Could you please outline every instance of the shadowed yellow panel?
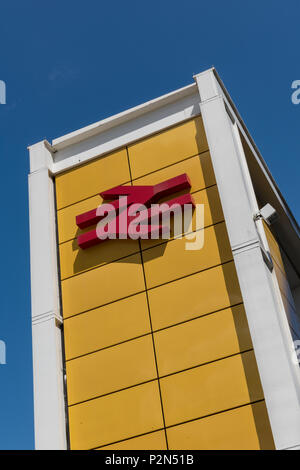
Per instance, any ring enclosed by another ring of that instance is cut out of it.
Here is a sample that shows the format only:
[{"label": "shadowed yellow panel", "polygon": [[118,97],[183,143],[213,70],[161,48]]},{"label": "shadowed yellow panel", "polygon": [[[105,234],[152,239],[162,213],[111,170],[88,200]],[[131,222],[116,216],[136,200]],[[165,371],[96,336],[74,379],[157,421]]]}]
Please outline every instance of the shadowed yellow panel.
[{"label": "shadowed yellow panel", "polygon": [[183,450],[183,449],[196,450],[274,450],[274,444],[267,413],[265,402],[263,401],[252,405],[249,405],[205,418],[187,423],[167,429],[167,435],[170,450]]},{"label": "shadowed yellow panel", "polygon": [[208,146],[203,125],[202,119],[200,116],[185,123],[181,124],[129,146],[128,148],[132,177],[134,179],[147,174],[184,159],[208,150]]},{"label": "shadowed yellow panel", "polygon": [[[223,221],[224,217],[218,192],[216,184],[210,188],[199,191],[193,194],[194,203],[204,205],[204,227]],[[193,210],[192,217],[184,219],[184,211],[180,214],[171,217],[170,228],[171,228],[170,232],[171,236],[170,238],[174,238],[174,231],[176,226],[176,237],[185,233],[187,234],[196,230],[197,226],[196,210]],[[147,249],[162,243],[167,240],[161,239],[156,240],[141,240],[141,245],[142,249]],[[179,218],[178,229],[176,220],[178,216],[178,220]],[[168,221],[164,223],[168,223]]]},{"label": "shadowed yellow panel", "polygon": [[300,327],[300,323],[298,315],[296,314],[296,310],[294,298],[288,281],[286,275],[286,273],[279,245],[267,224],[264,221],[264,227],[274,265],[274,272],[275,272],[281,294],[281,296],[286,314],[290,325],[292,329],[292,333],[299,337]]},{"label": "shadowed yellow panel", "polygon": [[281,296],[285,311],[291,330],[291,332],[293,339],[298,341],[300,336],[300,322],[298,314],[296,312],[294,302],[292,306],[291,304],[285,296],[283,292],[281,292]]},{"label": "shadowed yellow panel", "polygon": [[118,301],[88,312],[66,319],[64,323],[65,349],[66,360],[86,354],[112,345],[150,332],[150,326],[146,295],[144,292],[125,299]]},{"label": "shadowed yellow panel", "polygon": [[279,246],[275,238],[267,224],[264,221],[264,227],[271,254],[273,259],[277,264],[280,268],[283,273],[285,274],[285,270]]},{"label": "shadowed yellow panel", "polygon": [[149,432],[164,428],[158,386],[158,382],[154,381],[146,384],[141,385],[80,404],[69,407],[70,439],[72,449],[91,449]]},{"label": "shadowed yellow panel", "polygon": [[95,195],[114,186],[130,181],[130,175],[126,150],[124,149],[105,156],[82,166],[68,171],[55,177],[56,184],[57,208],[59,209]]},{"label": "shadowed yellow panel", "polygon": [[232,259],[232,254],[224,222],[193,233],[193,236],[199,237],[199,245],[200,247],[203,239],[203,247],[198,249],[192,250],[187,249],[187,246],[192,243],[185,238],[172,240],[166,243],[142,252],[144,263],[147,287],[150,288],[211,267],[223,263]]},{"label": "shadowed yellow panel", "polygon": [[61,275],[61,279],[64,279],[95,267],[104,265],[113,261],[130,255],[139,252],[139,245],[137,240],[127,239],[129,240],[108,240],[84,250],[78,247],[77,240],[73,240],[62,244],[59,247]]},{"label": "shadowed yellow panel", "polygon": [[160,376],[169,374],[228,356],[252,348],[251,338],[244,309],[242,305],[217,312],[155,333],[155,343],[158,368]]},{"label": "shadowed yellow panel", "polygon": [[144,176],[133,181],[133,185],[154,185],[184,173],[188,175],[191,183],[191,187],[190,191],[193,192],[203,189],[216,183],[213,169],[211,159],[209,152],[204,153],[193,157],[157,171],[146,176]]},{"label": "shadowed yellow panel", "polygon": [[292,292],[286,276],[278,266],[276,262],[276,260],[273,265],[274,267],[274,271],[276,275],[279,287],[282,294],[287,298],[294,310],[296,310],[296,309]]},{"label": "shadowed yellow panel", "polygon": [[255,359],[254,353],[251,351],[211,363],[160,379],[166,426],[168,426],[222,411],[249,403],[263,398],[263,392],[261,386]]},{"label": "shadowed yellow panel", "polygon": [[242,299],[234,263],[230,263],[207,270],[148,291],[148,293],[153,329],[157,329],[162,328],[212,312],[241,302]]},{"label": "shadowed yellow panel", "polygon": [[111,263],[62,281],[62,291],[63,313],[65,318],[100,306],[108,303],[140,292],[144,290],[144,280],[141,262],[140,255],[133,255],[118,261]]},{"label": "shadowed yellow panel", "polygon": [[116,391],[151,380],[157,377],[155,363],[152,339],[151,335],[136,339],[66,362],[68,386],[68,404],[71,405],[109,393]]},{"label": "shadowed yellow panel", "polygon": [[100,449],[95,450],[165,450],[168,448],[166,447],[165,432],[163,431],[157,431],[152,433],[127,440],[107,446],[105,446]]},{"label": "shadowed yellow panel", "polygon": [[59,243],[61,243],[75,238],[80,234],[85,232],[91,230],[91,226],[82,230],[77,227],[76,222],[76,216],[93,209],[97,208],[104,201],[99,194],[90,198],[84,200],[60,210],[57,213],[58,233]]}]

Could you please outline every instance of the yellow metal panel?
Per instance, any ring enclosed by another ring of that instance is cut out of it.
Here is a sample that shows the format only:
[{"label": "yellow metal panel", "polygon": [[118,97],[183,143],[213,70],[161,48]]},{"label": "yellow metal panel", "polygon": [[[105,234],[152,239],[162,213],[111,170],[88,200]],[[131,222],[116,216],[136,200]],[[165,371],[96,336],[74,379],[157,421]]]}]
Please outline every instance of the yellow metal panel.
[{"label": "yellow metal panel", "polygon": [[84,250],[79,248],[76,240],[70,241],[59,245],[61,275],[61,280],[80,273],[87,270],[109,263],[113,261],[139,252],[139,245],[138,241],[129,239],[130,240],[107,240],[99,244]]},{"label": "yellow metal panel", "polygon": [[[296,311],[294,300],[288,280],[287,280],[285,268],[279,245],[267,224],[264,221],[264,227],[266,234],[270,250],[271,255],[274,263],[274,269],[280,290],[282,299],[288,320],[293,326],[293,323],[297,323],[297,316],[294,312]],[[293,316],[294,322],[292,319]]]},{"label": "yellow metal panel", "polygon": [[203,248],[196,250],[190,250],[186,249],[186,243],[191,243],[185,238],[172,240],[166,243],[142,252],[144,263],[147,287],[150,288],[179,278],[217,265],[228,261],[233,258],[226,230],[225,223],[221,223],[204,229],[204,243]]},{"label": "yellow metal panel", "polygon": [[286,315],[291,329],[292,335],[292,337],[294,332],[298,338],[299,336],[300,326],[300,322],[293,299],[288,299],[285,294],[287,293],[281,290],[280,291],[282,300]]},{"label": "yellow metal panel", "polygon": [[267,224],[264,221],[264,227],[269,246],[271,255],[273,259],[277,264],[280,268],[281,270],[285,275],[285,269],[280,250],[280,248],[275,238]]},{"label": "yellow metal panel", "polygon": [[155,333],[155,343],[158,366],[160,376],[172,373],[232,355],[252,348],[251,338],[244,309],[242,305],[217,312]]},{"label": "yellow metal panel", "polygon": [[124,343],[90,354],[66,362],[68,393],[68,404],[71,405],[97,397],[151,380],[157,378],[152,338],[151,334],[140,338],[134,339]]},{"label": "yellow metal panel", "polygon": [[231,262],[221,266],[198,273],[154,289],[149,290],[148,293],[153,329],[157,329],[162,328],[212,312],[242,302],[241,294],[234,264],[235,263]]},{"label": "yellow metal panel", "polygon": [[93,209],[97,208],[104,201],[99,194],[90,198],[84,200],[60,210],[57,212],[58,232],[59,243],[74,239],[76,237],[80,234],[85,232],[91,230],[91,227],[82,230],[77,227],[76,222],[76,216]]},{"label": "yellow metal panel", "polygon": [[63,313],[65,318],[100,306],[111,302],[140,292],[145,289],[143,273],[141,262],[140,255],[133,255],[118,261],[111,263],[62,281],[62,291]]},{"label": "yellow metal panel", "polygon": [[150,332],[150,325],[146,295],[144,292],[125,299],[118,301],[88,312],[66,319],[64,323],[65,347],[66,360],[92,352]]},{"label": "yellow metal panel", "polygon": [[163,428],[163,422],[159,392],[158,386],[158,382],[154,381],[118,392],[80,404],[69,407],[70,436],[71,446],[72,449],[89,449],[98,447],[118,441]]},{"label": "yellow metal panel", "polygon": [[[218,191],[217,186],[212,186],[212,187],[193,193],[193,197],[195,204],[204,204],[204,226],[215,224],[224,220],[224,216],[219,195]],[[196,212],[194,210],[191,227],[195,230],[196,228]]]},{"label": "yellow metal panel", "polygon": [[161,388],[165,419],[167,426],[223,411],[232,408],[246,404],[252,401],[263,399],[263,392],[261,386],[255,359],[254,353],[250,351],[230,357],[160,379]]},{"label": "yellow metal panel", "polygon": [[96,450],[165,450],[168,448],[166,447],[165,432],[163,431],[155,431],[155,432],[145,435],[134,438],[117,443],[106,446]]},{"label": "yellow metal panel", "polygon": [[145,176],[144,176],[133,181],[133,185],[154,185],[184,173],[188,174],[191,184],[191,192],[195,192],[199,190],[203,189],[216,183],[213,169],[211,159],[209,152],[206,152],[172,165]]},{"label": "yellow metal panel", "polygon": [[296,310],[294,299],[291,289],[285,274],[284,275],[281,269],[280,269],[275,260],[274,265],[274,271],[276,275],[278,283],[279,288],[281,292],[286,298],[289,302],[290,303],[294,310]]},{"label": "yellow metal panel", "polygon": [[82,166],[68,171],[59,175],[55,179],[56,183],[57,207],[59,209],[95,195],[114,186],[130,181],[130,176],[126,149],[122,149],[114,153],[104,156]]},{"label": "yellow metal panel", "polygon": [[187,423],[167,429],[167,434],[169,447],[172,451],[176,449],[203,450],[274,450],[274,444],[267,413],[265,401],[256,403],[205,418]]},{"label": "yellow metal panel", "polygon": [[133,179],[137,178],[189,157],[193,156],[208,150],[208,146],[203,125],[202,119],[200,116],[185,123],[181,124],[129,146],[128,148],[131,170]]},{"label": "yellow metal panel", "polygon": [[[195,204],[204,204],[204,227],[223,221],[224,217],[219,196],[216,184],[212,187],[193,193],[193,197]],[[196,229],[196,210],[193,211],[192,219],[190,222],[188,230],[184,231],[185,228],[183,224],[181,224],[182,229],[181,233],[177,233],[176,236],[186,233],[189,233]],[[145,249],[153,247],[163,243],[166,240],[160,239],[156,240],[141,240],[141,245],[142,249]],[[174,238],[174,219],[175,218],[171,217],[171,235],[170,239]],[[178,217],[182,217],[180,213]]]}]

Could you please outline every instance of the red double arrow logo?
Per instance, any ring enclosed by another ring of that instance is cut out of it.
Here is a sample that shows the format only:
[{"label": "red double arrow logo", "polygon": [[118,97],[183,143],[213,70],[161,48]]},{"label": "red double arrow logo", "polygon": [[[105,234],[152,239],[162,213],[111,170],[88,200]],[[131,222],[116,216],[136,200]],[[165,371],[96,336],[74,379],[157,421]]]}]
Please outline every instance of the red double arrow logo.
[{"label": "red double arrow logo", "polygon": [[[100,193],[103,199],[111,202],[103,204],[97,208],[76,216],[76,223],[79,228],[83,229],[92,226],[97,225],[97,227],[78,236],[78,246],[84,249],[102,242],[110,238],[155,238],[165,232],[166,227],[160,223],[160,215],[180,209],[185,205],[190,204],[195,207],[192,196],[188,193],[158,204],[161,199],[169,196],[174,193],[190,188],[191,184],[187,174],[182,174],[158,184],[151,186],[129,186],[121,185]],[[159,223],[153,223],[153,220],[159,220]]]}]

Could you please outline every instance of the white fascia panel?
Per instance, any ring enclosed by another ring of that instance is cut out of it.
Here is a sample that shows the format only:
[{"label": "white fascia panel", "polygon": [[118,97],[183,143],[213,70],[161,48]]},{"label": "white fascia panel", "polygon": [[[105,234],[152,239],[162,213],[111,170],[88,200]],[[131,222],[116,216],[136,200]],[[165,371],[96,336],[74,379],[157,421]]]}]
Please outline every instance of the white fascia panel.
[{"label": "white fascia panel", "polygon": [[[53,150],[56,152],[53,154],[54,162],[52,169],[53,175],[71,168],[95,158],[123,147],[143,138],[173,126],[200,114],[200,101],[198,92],[196,87],[188,87],[189,94],[185,92],[183,97],[181,93],[173,93],[171,102],[162,100],[157,102],[155,108],[153,105],[145,106],[140,112],[128,113],[122,120],[118,119],[118,115],[113,119],[111,118],[110,125],[98,126],[95,128],[97,131],[96,136],[94,129],[92,135],[88,132],[83,134],[87,137],[66,147],[57,144],[57,138],[53,143]],[[176,95],[178,100],[174,101]]]},{"label": "white fascia panel", "polygon": [[32,314],[33,370],[34,394],[35,448],[39,450],[66,449],[66,424],[63,373],[61,328],[62,320],[60,310],[58,272],[54,185],[50,174],[51,156],[48,146],[44,141],[30,148],[31,167],[34,171],[29,176],[30,247]]},{"label": "white fascia panel", "polygon": [[102,120],[53,140],[52,145],[58,150],[80,142],[109,129],[123,124],[126,122],[134,119],[148,113],[171,104],[179,100],[197,92],[197,88],[195,83],[189,85],[144,103]]},{"label": "white fascia panel", "polygon": [[277,449],[291,448],[300,445],[300,380],[299,366],[292,361],[292,340],[287,320],[282,303],[279,298],[278,285],[275,275],[267,266],[262,255],[262,248],[268,248],[267,241],[261,237],[262,227],[254,222],[253,218],[257,205],[244,153],[235,128],[226,110],[223,94],[212,69],[195,76],[201,99],[200,107],[225,218],[227,229],[237,271],[252,340],[275,443]]}]

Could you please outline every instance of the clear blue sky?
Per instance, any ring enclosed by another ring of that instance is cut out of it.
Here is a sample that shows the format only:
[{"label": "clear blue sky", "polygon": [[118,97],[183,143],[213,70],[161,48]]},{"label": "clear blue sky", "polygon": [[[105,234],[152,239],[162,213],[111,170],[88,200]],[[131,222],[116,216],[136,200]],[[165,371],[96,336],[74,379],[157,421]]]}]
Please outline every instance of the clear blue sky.
[{"label": "clear blue sky", "polygon": [[2,174],[0,189],[2,205],[2,220],[1,241],[2,253],[0,337],[7,345],[7,365],[0,365],[0,449],[33,448],[33,412],[31,348],[28,207],[27,183],[28,163],[27,146],[45,138],[49,140],[193,82],[192,75],[214,65],[227,87],[299,223],[300,217],[299,199],[300,141],[299,134],[300,106],[293,105],[290,98],[292,80],[300,79],[299,42],[299,28],[300,8],[299,0],[245,0],[211,1],[205,0],[151,0],[121,0],[106,2],[97,0],[71,1],[6,0],[1,2],[0,55],[0,79],[7,83],[7,105],[0,105],[0,151]]}]

